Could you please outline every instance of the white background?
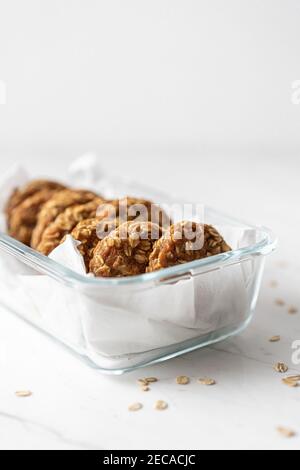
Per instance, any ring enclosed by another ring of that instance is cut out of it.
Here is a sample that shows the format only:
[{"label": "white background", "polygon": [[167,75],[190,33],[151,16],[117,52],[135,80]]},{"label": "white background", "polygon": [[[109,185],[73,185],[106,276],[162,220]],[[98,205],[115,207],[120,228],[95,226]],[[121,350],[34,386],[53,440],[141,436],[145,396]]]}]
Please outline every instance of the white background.
[{"label": "white background", "polygon": [[[291,343],[300,337],[299,315],[287,315],[288,304],[300,308],[299,285],[299,245],[300,107],[291,103],[292,82],[300,78],[300,3],[295,0],[180,0],[106,0],[25,0],[0,0],[0,79],[7,83],[7,105],[0,105],[0,172],[19,160],[36,175],[63,176],[73,158],[87,151],[96,151],[105,172],[132,178],[192,201],[203,201],[251,222],[270,226],[279,237],[279,250],[269,260],[255,321],[242,336],[146,372],[161,379],[156,391],[144,398],[137,389],[134,380],[145,372],[115,379],[100,376],[4,311],[0,316],[1,375],[0,398],[0,447],[121,448],[299,448],[299,438],[287,442],[276,435],[276,425],[289,425],[300,433],[299,390],[284,389],[271,367],[277,360],[284,360],[297,372],[300,366],[291,365]],[[218,379],[218,388],[200,391],[195,384],[184,390],[174,386],[174,376],[185,373],[192,376],[210,375]],[[153,401],[159,397],[170,402],[170,410],[158,418],[152,409]],[[127,405],[136,400],[145,402],[146,411],[128,416]],[[33,398],[21,401],[13,396],[17,388],[33,388]],[[274,334],[282,334],[282,342],[271,346],[266,339]],[[282,310],[275,306],[275,297],[283,297],[287,304]],[[271,290],[269,284],[273,278],[280,283],[277,291]]]},{"label": "white background", "polygon": [[174,152],[184,155],[195,154],[200,157],[208,152],[226,153],[241,155],[245,153],[280,154],[294,153],[300,149],[300,108],[291,104],[291,83],[300,78],[299,50],[300,46],[300,3],[296,0],[87,0],[9,0],[0,0],[0,78],[7,82],[7,105],[0,110],[1,137],[0,146],[1,154],[10,156],[12,152],[34,155],[41,160],[45,157],[69,156],[90,149],[123,155],[136,151],[140,157],[161,153],[164,158],[171,157]]}]

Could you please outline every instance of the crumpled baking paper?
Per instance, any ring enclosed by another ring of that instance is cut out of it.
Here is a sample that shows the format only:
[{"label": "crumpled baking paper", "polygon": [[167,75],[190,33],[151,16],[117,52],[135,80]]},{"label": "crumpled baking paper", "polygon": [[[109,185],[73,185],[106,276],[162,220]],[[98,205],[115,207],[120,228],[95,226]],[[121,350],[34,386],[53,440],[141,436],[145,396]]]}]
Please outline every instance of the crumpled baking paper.
[{"label": "crumpled baking paper", "polygon": [[[182,348],[182,343],[208,335],[227,328],[235,329],[245,321],[249,312],[247,289],[251,283],[253,271],[250,261],[241,264],[237,264],[178,281],[155,285],[151,282],[128,286],[95,286],[80,287],[72,288],[32,269],[10,254],[0,251],[0,300],[21,316],[51,334],[94,362],[98,367],[106,369],[121,369],[144,363],[163,354]],[[99,170],[96,157],[89,154],[74,162],[71,167],[69,184],[101,192],[106,197],[118,197],[125,194],[136,195],[136,186],[123,180],[119,184],[115,179],[110,185],[110,180]],[[90,277],[86,273],[83,259],[77,248],[79,243],[68,236],[65,242],[50,254],[50,258],[83,276]],[[14,188],[25,183],[29,177],[25,169],[15,166],[0,180],[0,229],[5,232],[5,221],[3,210],[6,200]],[[223,226],[217,220],[211,221],[206,222],[215,224],[229,244],[236,248],[253,243],[255,235],[253,231],[244,228]],[[156,202],[167,202],[158,200],[155,192],[153,197]],[[148,190],[147,197],[151,197]]]}]

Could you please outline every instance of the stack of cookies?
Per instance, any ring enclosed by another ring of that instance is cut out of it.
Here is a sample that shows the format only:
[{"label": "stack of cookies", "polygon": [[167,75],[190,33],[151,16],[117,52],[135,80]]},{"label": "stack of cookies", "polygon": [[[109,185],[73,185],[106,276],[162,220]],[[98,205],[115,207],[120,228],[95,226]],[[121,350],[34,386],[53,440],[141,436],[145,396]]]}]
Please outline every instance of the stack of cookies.
[{"label": "stack of cookies", "polygon": [[44,180],[37,180],[31,182],[24,187],[16,189],[8,200],[6,207],[7,226],[9,235],[47,256],[70,235],[81,243],[78,248],[84,259],[87,271],[99,277],[122,277],[142,274],[230,251],[231,249],[214,227],[193,222],[181,222],[173,225],[167,214],[157,205],[147,200],[127,197],[110,201],[91,191],[72,189],[56,182]]}]

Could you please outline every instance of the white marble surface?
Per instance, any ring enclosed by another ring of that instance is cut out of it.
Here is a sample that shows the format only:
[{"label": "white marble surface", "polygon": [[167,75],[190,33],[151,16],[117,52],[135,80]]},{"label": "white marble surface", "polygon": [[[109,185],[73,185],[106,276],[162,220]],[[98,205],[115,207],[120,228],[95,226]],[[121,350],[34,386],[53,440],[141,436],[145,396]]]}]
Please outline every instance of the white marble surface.
[{"label": "white marble surface", "polygon": [[[299,200],[299,164],[296,157],[269,157],[265,159],[251,156],[236,158],[211,157],[202,160],[196,156],[187,157],[183,166],[180,158],[167,157],[153,161],[159,163],[160,171],[146,159],[139,166],[137,157],[129,156],[125,160],[113,154],[108,162],[103,159],[103,166],[125,174],[129,167],[131,175],[155,186],[174,191],[190,200],[203,197],[213,205],[251,221],[269,226],[280,236],[279,250],[267,260],[267,267],[254,321],[244,333],[225,342],[148,369],[119,377],[104,376],[88,367],[63,348],[4,309],[0,308],[0,449],[137,449],[141,448],[154,449],[298,449],[300,444],[300,388],[291,389],[281,383],[281,376],[273,370],[273,365],[280,360],[289,364],[291,373],[300,373],[300,365],[292,364],[292,342],[300,338],[300,313],[291,316],[286,312],[291,304],[300,309],[299,280],[300,264],[298,243],[295,239],[300,228],[298,208]],[[22,157],[38,173],[46,166],[46,173],[54,173],[64,165],[57,159],[40,161],[36,158]],[[136,379],[144,375],[157,376],[159,380],[148,393],[142,393],[136,384]],[[289,426],[299,434],[294,439],[285,439],[277,434],[277,426]],[[216,378],[217,385],[213,387],[202,387],[195,382],[201,375]],[[166,400],[170,406],[167,411],[159,413],[152,408],[156,399]],[[193,380],[187,387],[175,385],[176,375],[189,375]],[[139,413],[128,413],[127,408],[129,404],[138,401],[145,405]],[[15,390],[31,389],[33,396],[23,399],[15,397]],[[270,344],[267,338],[279,334],[283,337],[279,343]],[[284,299],[288,305],[280,307],[274,303],[276,298]],[[164,176],[172,166],[172,177],[165,181]],[[4,159],[0,164],[1,172],[9,161]],[[278,281],[278,288],[269,287],[272,280]]]}]

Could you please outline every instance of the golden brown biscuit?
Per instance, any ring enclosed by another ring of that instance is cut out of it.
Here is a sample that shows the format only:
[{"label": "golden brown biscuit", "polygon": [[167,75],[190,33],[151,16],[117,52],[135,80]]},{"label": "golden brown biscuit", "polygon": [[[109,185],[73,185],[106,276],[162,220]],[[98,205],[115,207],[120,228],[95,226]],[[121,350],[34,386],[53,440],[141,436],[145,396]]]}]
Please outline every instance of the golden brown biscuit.
[{"label": "golden brown biscuit", "polygon": [[48,256],[61,242],[66,235],[71,233],[75,226],[82,220],[95,217],[97,209],[103,202],[103,199],[99,198],[95,198],[94,200],[82,205],[76,205],[66,209],[63,213],[59,214],[55,221],[50,224],[49,227],[44,230],[41,240],[37,248],[38,251]]},{"label": "golden brown biscuit", "polygon": [[215,228],[209,225],[204,225],[193,222],[186,222],[184,221],[171,226],[164,236],[155,243],[153,251],[150,256],[149,261],[149,265],[146,272],[152,272],[161,269],[193,261],[211,256],[230,251],[232,250]]},{"label": "golden brown biscuit", "polygon": [[20,204],[26,200],[27,198],[32,196],[36,193],[42,190],[56,190],[63,189],[66,187],[59,183],[52,181],[44,180],[35,180],[30,182],[25,186],[20,188],[16,188],[10,197],[7,203],[5,208],[5,212],[9,219],[12,210],[14,209]]},{"label": "golden brown biscuit", "polygon": [[42,206],[52,197],[56,190],[44,189],[33,194],[32,196],[28,197],[11,211],[8,223],[8,232],[10,236],[29,246],[31,239],[33,230],[36,225],[38,216]]},{"label": "golden brown biscuit", "polygon": [[170,218],[160,206],[148,200],[137,198],[127,196],[121,199],[117,199],[109,201],[102,205],[97,212],[97,218],[102,219],[114,219],[119,218],[122,223],[132,221],[137,219],[140,221],[148,221],[160,225],[161,227],[168,228],[171,223]]},{"label": "golden brown biscuit", "polygon": [[37,223],[32,235],[31,244],[31,248],[37,248],[42,238],[43,233],[48,226],[53,222],[54,222],[58,215],[64,212],[67,208],[72,207],[75,205],[84,204],[93,200],[98,196],[94,193],[89,191],[82,190],[78,190],[67,189],[57,192],[52,196],[50,200],[45,203],[40,212],[38,218]]},{"label": "golden brown biscuit", "polygon": [[119,219],[112,220],[108,219],[100,220],[97,218],[82,220],[74,229],[71,234],[75,240],[80,241],[80,246],[79,244],[78,249],[84,258],[85,264],[88,272],[90,262],[93,256],[94,250],[100,240],[104,238],[119,226]]},{"label": "golden brown biscuit", "polygon": [[144,273],[148,264],[149,256],[153,249],[154,242],[161,236],[162,230],[159,226],[150,222],[139,222],[133,221],[124,223],[97,244],[90,265],[90,270],[98,277],[119,277],[136,275]]},{"label": "golden brown biscuit", "polygon": [[114,230],[122,223],[135,220],[137,216],[145,221],[153,219],[158,221],[160,225],[169,226],[170,222],[169,218],[159,206],[154,204],[150,201],[144,199],[129,197],[123,197],[125,198],[108,201],[99,207],[97,211],[97,215],[96,219],[90,219],[81,222],[75,228],[72,233],[73,238],[81,242],[79,249],[84,258],[88,271],[93,252],[97,243]]}]

